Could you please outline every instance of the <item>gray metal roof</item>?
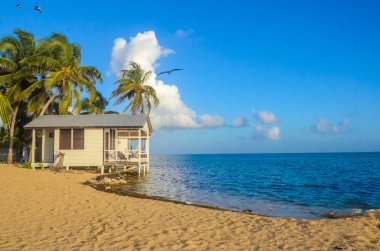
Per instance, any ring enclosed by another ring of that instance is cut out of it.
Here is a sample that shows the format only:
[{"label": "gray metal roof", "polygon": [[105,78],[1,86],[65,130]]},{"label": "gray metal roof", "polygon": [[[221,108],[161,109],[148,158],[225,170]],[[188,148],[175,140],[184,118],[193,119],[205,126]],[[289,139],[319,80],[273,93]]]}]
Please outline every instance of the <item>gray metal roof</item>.
[{"label": "gray metal roof", "polygon": [[93,115],[44,115],[37,118],[23,127],[27,129],[40,128],[103,128],[116,127],[121,128],[126,127],[130,128],[133,127],[140,128],[144,126],[146,121],[151,126],[148,116],[143,114],[132,115],[130,114],[95,114]]}]

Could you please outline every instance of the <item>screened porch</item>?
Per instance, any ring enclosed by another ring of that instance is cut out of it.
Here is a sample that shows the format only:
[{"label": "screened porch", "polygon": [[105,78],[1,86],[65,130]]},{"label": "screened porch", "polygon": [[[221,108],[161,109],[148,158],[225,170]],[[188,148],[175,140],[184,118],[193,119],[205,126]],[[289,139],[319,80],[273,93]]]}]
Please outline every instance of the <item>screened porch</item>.
[{"label": "screened porch", "polygon": [[122,164],[145,164],[149,162],[149,131],[144,129],[115,129],[111,128],[109,129],[104,129],[104,160],[105,164],[115,163]]}]

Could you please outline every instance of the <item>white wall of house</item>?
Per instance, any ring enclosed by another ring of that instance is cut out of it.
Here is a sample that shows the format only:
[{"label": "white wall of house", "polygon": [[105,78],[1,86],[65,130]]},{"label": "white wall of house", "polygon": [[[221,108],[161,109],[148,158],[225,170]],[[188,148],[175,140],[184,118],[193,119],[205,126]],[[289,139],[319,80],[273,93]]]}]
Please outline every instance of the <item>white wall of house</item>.
[{"label": "white wall of house", "polygon": [[148,123],[146,122],[143,128],[145,130],[149,132],[150,131],[149,128]]},{"label": "white wall of house", "polygon": [[54,143],[54,159],[56,158],[59,152],[65,153],[63,164],[65,166],[103,166],[103,128],[84,128],[84,150],[59,150],[59,139],[60,133],[59,129],[55,129],[55,133],[54,134],[55,138]]}]

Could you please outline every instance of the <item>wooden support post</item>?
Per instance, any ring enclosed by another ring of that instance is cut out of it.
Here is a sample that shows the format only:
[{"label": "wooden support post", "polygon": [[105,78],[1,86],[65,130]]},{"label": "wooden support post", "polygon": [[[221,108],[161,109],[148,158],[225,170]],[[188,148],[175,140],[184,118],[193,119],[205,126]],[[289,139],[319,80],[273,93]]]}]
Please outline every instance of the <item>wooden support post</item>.
[{"label": "wooden support post", "polygon": [[66,166],[66,171],[69,171],[69,166]]},{"label": "wooden support post", "polygon": [[145,161],[146,161],[144,165],[144,174],[147,174],[149,170],[148,166],[149,164],[149,130],[144,130],[145,134],[145,139],[144,137],[145,143],[145,149],[144,153],[146,157],[145,156]]},{"label": "wooden support post", "polygon": [[32,136],[31,151],[31,163],[32,169],[35,169],[35,150],[36,138],[35,140],[36,135],[36,131],[34,128],[32,131]]},{"label": "wooden support post", "polygon": [[138,129],[138,158],[139,176],[140,176],[141,160],[141,129]]},{"label": "wooden support post", "polygon": [[41,162],[44,163],[45,161],[45,155],[44,157],[45,149],[45,145],[46,129],[42,129],[42,135],[41,150]]},{"label": "wooden support post", "polygon": [[100,171],[101,169],[101,175],[105,174],[104,173],[104,165],[102,165]]},{"label": "wooden support post", "polygon": [[147,133],[146,143],[146,147],[147,161],[147,174],[149,171],[150,155],[150,134],[149,130],[145,133]]}]

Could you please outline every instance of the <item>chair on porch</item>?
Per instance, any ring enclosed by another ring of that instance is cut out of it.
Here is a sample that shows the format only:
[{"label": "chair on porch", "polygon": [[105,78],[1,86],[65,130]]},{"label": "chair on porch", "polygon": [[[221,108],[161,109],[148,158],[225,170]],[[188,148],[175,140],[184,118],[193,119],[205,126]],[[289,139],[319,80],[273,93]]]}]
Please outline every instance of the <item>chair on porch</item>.
[{"label": "chair on porch", "polygon": [[132,151],[132,149],[129,153],[129,159],[137,158],[135,159],[139,158],[137,149],[136,151]]},{"label": "chair on porch", "polygon": [[59,170],[63,168],[63,162],[65,153],[59,152],[59,153],[54,163],[53,164],[52,169],[55,170]]},{"label": "chair on porch", "polygon": [[118,159],[121,160],[128,160],[128,156],[124,156],[126,155],[122,152],[120,151],[118,151]]}]

